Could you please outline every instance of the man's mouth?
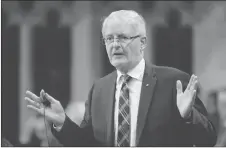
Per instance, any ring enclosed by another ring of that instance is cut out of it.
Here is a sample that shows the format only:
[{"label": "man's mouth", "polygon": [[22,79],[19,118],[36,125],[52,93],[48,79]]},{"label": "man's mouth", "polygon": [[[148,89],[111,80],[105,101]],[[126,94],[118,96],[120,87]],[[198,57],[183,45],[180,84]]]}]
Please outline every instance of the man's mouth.
[{"label": "man's mouth", "polygon": [[123,55],[123,53],[115,53],[112,55],[118,56]]}]

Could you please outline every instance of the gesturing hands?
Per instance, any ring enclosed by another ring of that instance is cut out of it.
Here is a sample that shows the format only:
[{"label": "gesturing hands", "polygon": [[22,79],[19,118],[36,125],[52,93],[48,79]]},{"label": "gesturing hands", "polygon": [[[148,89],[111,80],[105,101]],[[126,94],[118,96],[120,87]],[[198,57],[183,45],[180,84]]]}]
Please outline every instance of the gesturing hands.
[{"label": "gesturing hands", "polygon": [[[59,101],[54,99],[53,97],[46,93],[42,90],[40,93],[40,97],[37,96],[33,93],[29,91],[26,92],[26,95],[25,100],[29,102],[31,104],[26,106],[33,110],[42,115],[44,115],[44,108],[45,110],[45,115],[46,119],[53,123],[56,126],[61,126],[64,124],[65,118],[65,113],[63,108],[60,102]],[[176,84],[177,92],[177,106],[179,110],[180,114],[184,119],[188,118],[192,110],[192,107],[194,104],[196,96],[197,82],[198,84],[197,76],[193,75],[192,75],[185,91],[183,93],[183,89],[182,84],[180,80],[178,80]],[[50,102],[50,107],[46,107],[43,103],[43,102],[44,97],[45,98]]]},{"label": "gesturing hands", "polygon": [[[51,122],[56,126],[62,126],[65,120],[65,113],[63,108],[59,101],[54,99],[53,97],[46,93],[42,90],[40,93],[40,97],[37,96],[33,93],[29,91],[26,92],[26,95],[25,100],[29,102],[31,104],[26,106],[33,110],[42,115],[45,113],[45,116],[47,120]],[[48,100],[50,103],[50,107],[46,107],[43,103],[43,100],[44,98]]]},{"label": "gesturing hands", "polygon": [[176,85],[177,91],[177,106],[179,110],[181,116],[186,119],[187,118],[189,117],[192,110],[192,107],[194,104],[196,96],[197,82],[198,84],[197,76],[193,75],[191,77],[188,85],[187,86],[186,90],[183,93],[183,89],[181,81],[178,80]]}]

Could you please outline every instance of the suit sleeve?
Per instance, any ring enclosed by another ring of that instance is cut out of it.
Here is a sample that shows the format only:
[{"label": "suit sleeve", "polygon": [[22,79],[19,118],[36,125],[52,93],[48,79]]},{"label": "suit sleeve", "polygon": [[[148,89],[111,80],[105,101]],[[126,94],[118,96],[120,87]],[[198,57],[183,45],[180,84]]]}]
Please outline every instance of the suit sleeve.
[{"label": "suit sleeve", "polygon": [[91,107],[92,100],[92,96],[94,85],[93,85],[89,93],[89,95],[88,99],[85,104],[85,114],[82,122],[80,126],[79,126],[75,123],[66,115],[66,118],[63,126],[59,133],[53,128],[51,129],[53,134],[55,135],[55,136],[60,142],[62,144],[65,146],[71,146],[69,147],[76,146],[93,146],[97,145],[97,142],[95,140],[92,127]]},{"label": "suit sleeve", "polygon": [[[183,143],[187,143],[188,145],[197,146],[213,146],[216,144],[216,140],[217,138],[215,129],[213,125],[209,119],[208,118],[208,114],[204,105],[198,96],[199,95],[196,95],[196,99],[193,107],[192,108],[192,114],[190,120],[191,121],[188,121],[182,118],[177,107],[176,108],[176,112],[178,119],[179,126],[178,134],[181,139],[180,139]],[[177,80],[182,80],[183,90],[185,90],[188,84],[190,78],[189,75],[185,74],[186,75],[182,75],[182,77],[178,77]],[[176,86],[174,89],[174,93],[175,103],[173,104],[176,104]],[[175,81],[175,87],[176,85],[176,79]]]}]

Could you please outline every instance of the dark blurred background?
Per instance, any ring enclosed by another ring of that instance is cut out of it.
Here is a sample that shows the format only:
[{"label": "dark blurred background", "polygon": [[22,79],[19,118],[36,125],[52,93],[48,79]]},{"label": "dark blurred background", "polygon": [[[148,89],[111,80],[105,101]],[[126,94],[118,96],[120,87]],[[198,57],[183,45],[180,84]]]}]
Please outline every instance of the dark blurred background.
[{"label": "dark blurred background", "polygon": [[[145,60],[157,65],[161,65],[174,67],[184,71],[190,74],[194,73],[198,76],[201,88],[198,94],[205,105],[216,128],[224,132],[219,132],[218,146],[226,145],[226,102],[226,77],[226,2],[216,1],[168,1],[97,1],[93,2],[89,1],[1,1],[1,22],[2,37],[1,64],[2,68],[1,73],[2,86],[1,93],[1,132],[2,136],[16,146],[46,146],[48,142],[46,138],[43,118],[26,108],[26,103],[24,100],[26,90],[30,90],[39,96],[41,89],[43,89],[61,102],[67,113],[75,123],[80,123],[84,113],[84,102],[87,98],[88,92],[92,85],[93,81],[115,70],[110,64],[103,44],[101,40],[101,21],[103,17],[109,15],[111,11],[122,9],[132,9],[144,16],[147,26],[148,45],[145,51]],[[52,146],[59,146],[57,141],[52,140]],[[49,137],[54,138],[48,129]]]}]

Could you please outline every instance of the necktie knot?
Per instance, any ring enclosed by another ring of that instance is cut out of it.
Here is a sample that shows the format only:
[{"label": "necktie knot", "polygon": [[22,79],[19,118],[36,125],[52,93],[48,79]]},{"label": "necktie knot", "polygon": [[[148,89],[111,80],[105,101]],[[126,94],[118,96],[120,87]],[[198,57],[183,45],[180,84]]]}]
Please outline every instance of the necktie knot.
[{"label": "necktie knot", "polygon": [[131,79],[132,77],[126,74],[127,75],[123,75],[123,83],[128,83]]}]

